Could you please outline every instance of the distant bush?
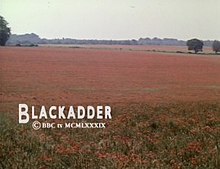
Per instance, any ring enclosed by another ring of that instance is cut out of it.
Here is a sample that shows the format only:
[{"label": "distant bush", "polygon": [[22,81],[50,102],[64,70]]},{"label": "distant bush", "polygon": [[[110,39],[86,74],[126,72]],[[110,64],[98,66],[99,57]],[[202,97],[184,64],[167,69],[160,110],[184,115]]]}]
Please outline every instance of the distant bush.
[{"label": "distant bush", "polygon": [[32,44],[34,43],[28,44],[24,44],[18,43],[14,46],[21,47],[38,47],[38,44]]},{"label": "distant bush", "polygon": [[176,51],[176,53],[185,53],[181,51],[180,51]]},{"label": "distant bush", "polygon": [[214,53],[220,52],[220,41],[215,40],[213,43],[212,48],[214,49],[212,50],[216,52]]},{"label": "distant bush", "polygon": [[37,44],[33,44],[33,43],[28,46],[30,47],[38,47],[38,45]]}]

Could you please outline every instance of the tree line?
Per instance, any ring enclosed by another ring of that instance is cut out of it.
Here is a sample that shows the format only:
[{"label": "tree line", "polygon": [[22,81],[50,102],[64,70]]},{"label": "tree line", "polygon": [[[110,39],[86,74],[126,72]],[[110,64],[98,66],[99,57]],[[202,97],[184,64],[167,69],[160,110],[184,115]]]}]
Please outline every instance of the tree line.
[{"label": "tree line", "polygon": [[[3,18],[5,17],[0,16],[0,46],[5,46],[7,41],[9,38],[11,34],[11,30],[9,26],[8,28],[8,22]],[[203,50],[204,42],[198,39],[191,39],[186,42],[187,47],[188,45],[188,50],[194,50],[195,53],[197,53]],[[216,53],[220,52],[220,41],[215,40],[212,45],[213,51]],[[128,40],[120,42],[120,43],[125,44],[139,44],[134,42],[136,42],[136,40],[132,40],[131,42]],[[108,41],[107,42],[103,40],[98,43],[96,39],[95,42],[99,44],[100,43],[107,43]],[[110,44],[114,44],[113,41],[109,41]],[[95,40],[88,40],[88,42],[92,42]],[[143,39],[140,39],[140,41],[142,40],[143,42]],[[118,41],[117,43],[119,43]]]}]

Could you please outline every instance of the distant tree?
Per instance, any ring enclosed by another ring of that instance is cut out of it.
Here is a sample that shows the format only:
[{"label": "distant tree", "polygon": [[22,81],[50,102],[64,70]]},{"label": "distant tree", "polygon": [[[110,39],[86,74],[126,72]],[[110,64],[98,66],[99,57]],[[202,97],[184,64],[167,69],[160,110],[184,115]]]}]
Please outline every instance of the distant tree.
[{"label": "distant tree", "polygon": [[215,40],[213,43],[212,48],[214,49],[212,50],[216,52],[214,53],[220,52],[220,41]]},{"label": "distant tree", "polygon": [[194,53],[199,53],[197,52],[202,51],[203,47],[203,45],[204,45],[202,41],[198,39],[190,39],[192,40],[188,40],[186,44],[187,44],[188,48],[188,50],[193,50],[196,52]]},{"label": "distant tree", "polygon": [[1,16],[0,17],[0,46],[5,46],[6,43],[10,36],[10,28],[6,25],[8,25],[7,21]]}]

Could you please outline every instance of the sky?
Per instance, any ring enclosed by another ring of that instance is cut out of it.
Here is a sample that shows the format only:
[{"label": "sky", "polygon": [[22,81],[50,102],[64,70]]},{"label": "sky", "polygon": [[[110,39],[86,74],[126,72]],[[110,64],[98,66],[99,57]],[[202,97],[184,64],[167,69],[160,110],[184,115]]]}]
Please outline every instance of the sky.
[{"label": "sky", "polygon": [[88,39],[113,39],[117,40],[126,39],[136,39],[148,37],[171,38],[176,38],[184,40],[192,38],[198,38],[204,40],[213,40],[215,39],[220,40],[220,0],[0,0],[0,15],[4,17],[8,22],[13,34],[35,33],[44,38],[65,38]]}]

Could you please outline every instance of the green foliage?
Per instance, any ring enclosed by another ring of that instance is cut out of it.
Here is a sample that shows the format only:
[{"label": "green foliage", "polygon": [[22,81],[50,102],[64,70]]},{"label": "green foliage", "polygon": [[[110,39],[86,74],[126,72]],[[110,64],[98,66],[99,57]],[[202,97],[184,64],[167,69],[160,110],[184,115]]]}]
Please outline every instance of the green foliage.
[{"label": "green foliage", "polygon": [[202,41],[198,39],[190,39],[192,40],[188,40],[186,44],[187,44],[188,48],[188,50],[193,50],[196,52],[194,53],[199,53],[197,52],[202,51],[203,47],[203,45],[204,45]]},{"label": "green foliage", "polygon": [[3,18],[5,17],[0,16],[0,46],[5,46],[6,43],[10,36],[10,28],[6,25],[8,25],[7,21]]},{"label": "green foliage", "polygon": [[213,49],[213,51],[217,52],[215,53],[220,52],[220,41],[215,40],[213,43],[213,47],[212,45]]}]

